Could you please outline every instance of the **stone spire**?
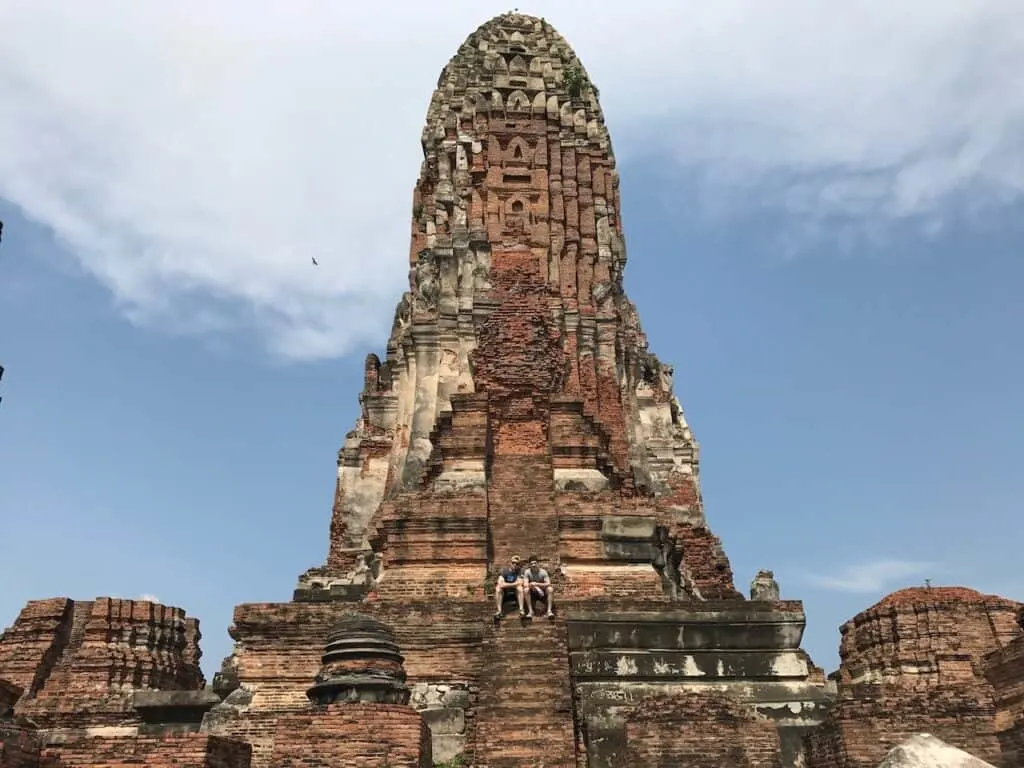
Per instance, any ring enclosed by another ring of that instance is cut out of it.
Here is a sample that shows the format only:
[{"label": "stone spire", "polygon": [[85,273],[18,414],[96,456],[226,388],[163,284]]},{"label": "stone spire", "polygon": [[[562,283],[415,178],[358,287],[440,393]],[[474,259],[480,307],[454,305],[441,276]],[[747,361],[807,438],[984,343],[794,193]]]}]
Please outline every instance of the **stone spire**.
[{"label": "stone spire", "polygon": [[441,73],[422,132],[423,162],[413,196],[408,290],[399,301],[384,357],[367,356],[360,417],[341,450],[327,569],[337,575],[371,544],[382,505],[407,493],[492,492],[503,473],[496,456],[518,456],[519,469],[506,462],[507,477],[523,469],[526,456],[546,457],[551,490],[612,491],[626,497],[662,498],[680,519],[703,523],[697,479],[697,448],[672,389],[672,370],[649,352],[636,310],[622,287],[626,256],[620,212],[619,179],[596,87],[568,43],[545,20],[511,12],[488,21],[471,34]]}]

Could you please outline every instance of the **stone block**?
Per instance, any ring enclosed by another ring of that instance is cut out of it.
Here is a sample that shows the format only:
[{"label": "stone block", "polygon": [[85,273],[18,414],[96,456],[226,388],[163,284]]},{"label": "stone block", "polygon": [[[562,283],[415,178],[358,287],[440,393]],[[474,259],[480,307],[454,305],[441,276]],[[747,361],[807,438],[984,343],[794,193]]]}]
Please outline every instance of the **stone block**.
[{"label": "stone block", "polygon": [[466,725],[465,712],[462,708],[446,707],[439,707],[419,710],[431,731],[435,736],[441,734],[445,735],[464,734]]}]

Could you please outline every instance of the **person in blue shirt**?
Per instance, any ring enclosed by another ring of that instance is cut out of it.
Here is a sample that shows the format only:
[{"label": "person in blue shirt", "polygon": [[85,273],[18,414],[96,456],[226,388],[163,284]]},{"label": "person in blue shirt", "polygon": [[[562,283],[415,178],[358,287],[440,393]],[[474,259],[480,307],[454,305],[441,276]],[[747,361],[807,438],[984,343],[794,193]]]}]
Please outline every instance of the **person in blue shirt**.
[{"label": "person in blue shirt", "polygon": [[501,619],[503,615],[503,601],[506,591],[515,590],[520,616],[525,616],[524,599],[524,587],[521,576],[520,558],[513,555],[509,565],[500,572],[495,588],[495,596],[496,606],[495,619]]}]

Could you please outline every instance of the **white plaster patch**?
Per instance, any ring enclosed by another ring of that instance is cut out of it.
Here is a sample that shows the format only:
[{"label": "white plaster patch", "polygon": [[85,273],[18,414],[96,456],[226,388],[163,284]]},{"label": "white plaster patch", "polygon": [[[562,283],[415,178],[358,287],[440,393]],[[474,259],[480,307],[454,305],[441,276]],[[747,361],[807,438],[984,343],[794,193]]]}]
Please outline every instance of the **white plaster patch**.
[{"label": "white plaster patch", "polygon": [[694,657],[690,655],[686,655],[683,667],[683,674],[688,677],[703,677],[705,674],[698,666]]},{"label": "white plaster patch", "polygon": [[806,661],[802,656],[795,653],[784,653],[774,656],[771,662],[771,670],[773,674],[784,677],[806,677],[809,673],[807,666]]},{"label": "white plaster patch", "polygon": [[569,491],[580,488],[590,492],[598,492],[608,487],[610,481],[603,473],[596,469],[572,468],[555,468],[553,473],[556,490],[563,491]]},{"label": "white plaster patch", "polygon": [[950,745],[927,733],[914,735],[890,751],[884,761],[880,764],[878,768],[994,768],[991,764],[986,762]]},{"label": "white plaster patch", "polygon": [[620,676],[630,676],[638,674],[639,671],[638,666],[635,660],[627,656],[620,656],[616,663],[616,674]]}]

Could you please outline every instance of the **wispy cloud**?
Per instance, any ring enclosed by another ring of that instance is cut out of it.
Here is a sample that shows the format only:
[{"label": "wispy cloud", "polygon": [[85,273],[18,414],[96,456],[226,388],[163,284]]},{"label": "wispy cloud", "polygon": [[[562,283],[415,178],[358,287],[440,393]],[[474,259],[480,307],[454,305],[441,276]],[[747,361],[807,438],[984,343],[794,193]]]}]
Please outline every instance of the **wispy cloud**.
[{"label": "wispy cloud", "polygon": [[[35,0],[0,5],[0,195],[52,230],[85,269],[108,287],[131,320],[191,334],[255,328],[279,354],[299,358],[328,357],[362,343],[379,343],[405,275],[411,189],[419,164],[419,131],[437,74],[475,24],[509,8],[504,2],[482,0],[468,18],[462,0],[392,1],[384,23],[378,5],[225,0],[216,4]],[[749,2],[538,0],[530,11],[549,18],[577,49],[599,85],[620,159],[648,152],[673,159],[729,206],[776,205],[811,219],[840,215],[874,223],[921,216],[934,228],[950,210],[993,210],[1019,199],[1024,186],[1024,91],[1016,81],[1024,66],[1024,5],[1016,0],[907,0],[894,4],[866,0]]]},{"label": "wispy cloud", "polygon": [[925,576],[935,567],[935,563],[894,559],[886,559],[845,566],[839,569],[836,573],[830,575],[808,574],[808,580],[820,587],[831,590],[854,593],[875,593],[894,588],[905,587],[907,579]]},{"label": "wispy cloud", "polygon": [[149,594],[142,594],[134,599],[141,601],[146,601],[154,603],[160,603],[159,597]]}]

